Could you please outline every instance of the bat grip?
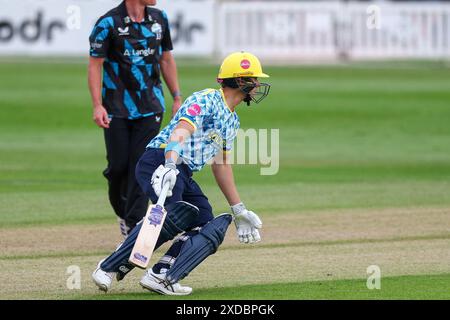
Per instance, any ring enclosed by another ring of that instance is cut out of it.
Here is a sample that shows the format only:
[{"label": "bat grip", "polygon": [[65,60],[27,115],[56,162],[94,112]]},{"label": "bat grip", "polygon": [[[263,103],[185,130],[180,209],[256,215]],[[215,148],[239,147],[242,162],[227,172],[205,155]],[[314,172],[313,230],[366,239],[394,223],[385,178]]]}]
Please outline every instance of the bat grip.
[{"label": "bat grip", "polygon": [[164,203],[166,199],[170,184],[169,182],[166,182],[163,186],[161,193],[158,199],[157,204],[158,205],[162,207],[164,206]]}]

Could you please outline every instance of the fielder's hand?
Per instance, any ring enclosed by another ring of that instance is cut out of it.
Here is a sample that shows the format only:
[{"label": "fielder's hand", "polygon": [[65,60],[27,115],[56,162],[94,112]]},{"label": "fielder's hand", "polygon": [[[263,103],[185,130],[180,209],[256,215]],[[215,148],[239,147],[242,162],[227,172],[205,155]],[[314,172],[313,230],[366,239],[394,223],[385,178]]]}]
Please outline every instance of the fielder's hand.
[{"label": "fielder's hand", "polygon": [[172,107],[172,118],[173,118],[179,109],[182,103],[181,97],[179,96],[175,98],[174,99]]},{"label": "fielder's hand", "polygon": [[94,107],[93,114],[93,119],[94,121],[99,127],[104,128],[109,128],[110,118],[109,120],[108,114],[106,110],[102,105],[97,105],[99,106]]},{"label": "fielder's hand", "polygon": [[152,176],[151,183],[154,190],[157,196],[159,197],[161,193],[163,185],[167,182],[169,183],[169,189],[167,194],[167,198],[172,196],[172,190],[175,185],[177,177],[178,172],[175,165],[165,165],[167,166],[160,165],[154,172]]},{"label": "fielder's hand", "polygon": [[258,216],[253,212],[246,209],[242,202],[231,207],[234,217],[234,222],[237,230],[239,241],[242,243],[252,243],[259,242],[261,239],[258,229],[262,228],[262,222]]}]

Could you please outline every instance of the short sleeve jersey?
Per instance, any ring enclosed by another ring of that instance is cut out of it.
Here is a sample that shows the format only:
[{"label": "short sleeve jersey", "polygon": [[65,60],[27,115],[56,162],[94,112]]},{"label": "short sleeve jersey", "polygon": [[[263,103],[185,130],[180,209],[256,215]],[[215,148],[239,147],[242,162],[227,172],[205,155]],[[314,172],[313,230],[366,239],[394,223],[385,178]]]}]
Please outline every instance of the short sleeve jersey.
[{"label": "short sleeve jersey", "polygon": [[124,1],[119,6],[109,11],[97,21],[90,36],[90,56],[104,58],[102,96],[103,104],[110,116],[122,118],[135,119],[164,112],[165,108],[163,92],[160,77],[160,61],[163,51],[173,50],[168,20],[165,13],[155,8],[146,7],[145,18],[141,23],[133,22],[129,16]]},{"label": "short sleeve jersey", "polygon": [[231,150],[240,125],[239,118],[236,112],[232,112],[226,103],[222,90],[206,89],[195,93],[186,99],[176,114],[166,127],[147,145],[147,148],[160,148],[166,146],[173,131],[181,120],[188,121],[195,129],[194,133],[183,144],[180,156],[183,162],[187,164],[192,171],[198,171],[202,169],[208,161],[215,157],[220,152],[227,152]]}]

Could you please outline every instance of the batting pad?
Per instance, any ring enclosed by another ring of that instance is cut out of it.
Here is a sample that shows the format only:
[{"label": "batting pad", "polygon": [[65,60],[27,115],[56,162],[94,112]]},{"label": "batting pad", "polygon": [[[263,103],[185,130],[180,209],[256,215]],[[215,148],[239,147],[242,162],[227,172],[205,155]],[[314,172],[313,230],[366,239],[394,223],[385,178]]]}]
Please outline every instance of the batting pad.
[{"label": "batting pad", "polygon": [[169,283],[173,284],[179,281],[185,277],[204,260],[209,256],[215,253],[225,237],[226,232],[232,220],[232,216],[229,214],[222,214],[217,217],[205,225],[198,234],[191,237],[185,241],[173,266],[169,270],[166,275],[166,279]]}]

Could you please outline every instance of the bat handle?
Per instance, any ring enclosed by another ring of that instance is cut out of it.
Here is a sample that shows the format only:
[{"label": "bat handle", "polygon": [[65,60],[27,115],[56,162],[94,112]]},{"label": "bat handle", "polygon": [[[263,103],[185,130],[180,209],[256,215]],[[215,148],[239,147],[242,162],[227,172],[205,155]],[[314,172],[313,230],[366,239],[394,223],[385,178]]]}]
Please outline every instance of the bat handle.
[{"label": "bat handle", "polygon": [[163,207],[166,199],[170,184],[168,183],[170,182],[166,182],[163,186],[161,193],[158,199],[157,204],[158,205],[162,207]]}]

